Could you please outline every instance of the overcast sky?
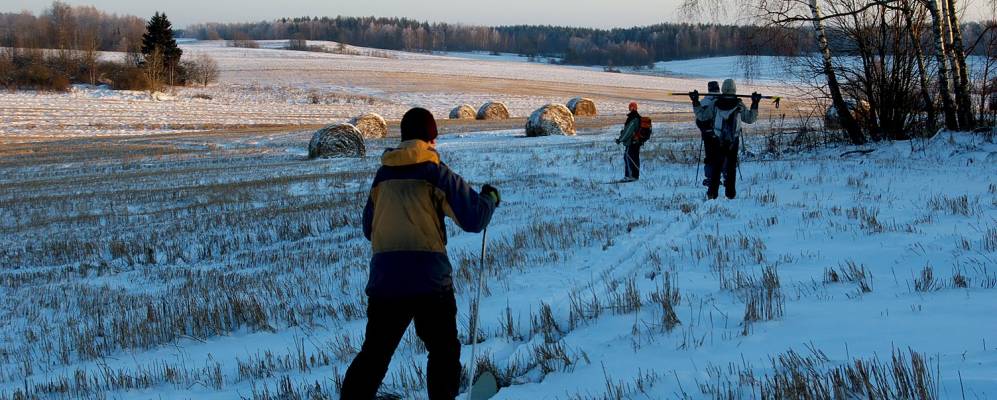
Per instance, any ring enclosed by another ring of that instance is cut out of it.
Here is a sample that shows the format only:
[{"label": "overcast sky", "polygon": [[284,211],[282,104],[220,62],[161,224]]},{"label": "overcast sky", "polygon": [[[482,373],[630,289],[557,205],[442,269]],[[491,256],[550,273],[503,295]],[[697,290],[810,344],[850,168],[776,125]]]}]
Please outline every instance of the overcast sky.
[{"label": "overcast sky", "polygon": [[[282,17],[307,16],[365,15],[406,17],[437,22],[454,22],[490,25],[523,24],[547,24],[605,28],[625,27],[683,20],[676,9],[681,0],[437,0],[186,0],[149,1],[144,0],[63,0],[71,4],[93,5],[102,10],[148,17],[155,11],[165,11],[177,29],[198,22],[237,22],[266,20]],[[0,0],[0,11],[15,11],[28,10],[38,13],[51,4],[51,0]],[[978,7],[970,6],[969,19],[977,19],[983,14]],[[986,0],[969,0],[982,5]]]}]

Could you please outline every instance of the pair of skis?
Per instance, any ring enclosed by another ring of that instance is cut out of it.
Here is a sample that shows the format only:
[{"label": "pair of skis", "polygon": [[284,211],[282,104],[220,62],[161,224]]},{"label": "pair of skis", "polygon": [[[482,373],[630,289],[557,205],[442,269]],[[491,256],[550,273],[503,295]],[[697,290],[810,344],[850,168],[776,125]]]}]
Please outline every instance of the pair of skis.
[{"label": "pair of skis", "polygon": [[[699,96],[706,97],[727,97],[748,98],[752,98],[752,95],[741,94],[727,95],[722,94],[718,93],[708,93],[699,93]],[[781,96],[761,96],[761,99],[766,99],[773,100],[776,109],[780,108],[781,100]],[[673,92],[668,94],[671,96],[689,96],[693,94],[693,92],[688,92],[684,93],[680,92]]]}]

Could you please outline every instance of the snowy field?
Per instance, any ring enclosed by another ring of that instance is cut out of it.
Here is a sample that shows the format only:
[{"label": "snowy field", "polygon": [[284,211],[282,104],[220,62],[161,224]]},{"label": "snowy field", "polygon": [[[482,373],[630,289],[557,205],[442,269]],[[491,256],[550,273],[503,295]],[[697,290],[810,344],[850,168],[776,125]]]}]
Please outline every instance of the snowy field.
[{"label": "snowy field", "polygon": [[[455,106],[465,103],[475,107],[492,100],[505,102],[514,117],[524,117],[546,103],[564,103],[576,95],[595,98],[602,114],[625,114],[630,99],[640,101],[644,112],[688,111],[687,99],[665,95],[670,91],[685,91],[703,86],[699,80],[608,73],[592,70],[533,63],[516,63],[347,47],[354,55],[282,50],[287,41],[263,41],[258,49],[230,48],[220,41],[193,41],[180,44],[187,56],[205,52],[218,60],[221,70],[220,82],[207,87],[186,87],[156,99],[144,92],[124,92],[81,86],[68,93],[0,92],[0,136],[51,137],[144,134],[225,128],[282,125],[318,125],[343,121],[365,112],[376,112],[396,121],[409,107],[422,105],[444,119]],[[309,41],[309,45],[337,48],[336,43]],[[778,88],[756,88],[767,93],[782,93],[788,91]],[[104,58],[120,58],[121,54],[107,53]]]},{"label": "snowy field", "polygon": [[[750,138],[737,199],[705,202],[696,163],[698,144],[669,136],[679,125],[662,125],[644,151],[643,180],[629,185],[606,184],[622,176],[621,150],[611,144],[618,126],[593,135],[526,139],[519,130],[443,136],[438,147],[445,162],[475,184],[494,183],[505,198],[490,227],[480,349],[505,386],[496,399],[754,399],[795,382],[831,382],[837,368],[860,368],[890,382],[898,372],[943,399],[997,399],[997,145],[978,136],[941,134],[927,142],[872,145],[842,158],[848,147],[802,151],[758,137]],[[372,141],[365,160],[305,160],[309,132],[288,132],[72,138],[0,147],[0,319],[0,399],[31,398],[334,399],[340,379],[362,340],[369,245],[363,238],[359,215],[381,150],[393,140]],[[425,398],[425,350],[410,329],[395,356],[383,389],[409,399]],[[481,237],[450,227],[450,254],[455,266],[462,340],[466,345],[470,286],[476,274]]]}]

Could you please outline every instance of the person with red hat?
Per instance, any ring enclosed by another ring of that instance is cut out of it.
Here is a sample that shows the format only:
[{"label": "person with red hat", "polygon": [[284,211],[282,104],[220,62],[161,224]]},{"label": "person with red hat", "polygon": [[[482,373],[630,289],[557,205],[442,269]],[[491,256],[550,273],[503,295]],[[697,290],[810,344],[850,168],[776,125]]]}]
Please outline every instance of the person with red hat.
[{"label": "person with red hat", "polygon": [[396,148],[386,150],[382,157],[382,165],[375,176],[363,214],[363,233],[372,244],[372,256],[366,292],[368,299],[366,333],[361,349],[346,372],[341,389],[341,399],[373,399],[387,371],[393,354],[410,323],[414,321],[416,333],[428,349],[427,386],[429,399],[454,399],[457,394],[461,371],[456,315],[457,309],[452,276],[452,267],[446,252],[447,235],[444,217],[450,217],[462,230],[480,233],[489,223],[501,200],[498,190],[487,184],[478,193],[442,162],[435,148],[438,133],[434,117],[427,109],[413,108],[405,114],[401,122],[401,144]]},{"label": "person with red hat", "polygon": [[622,182],[632,182],[639,179],[640,169],[640,148],[644,142],[640,136],[639,132],[641,128],[641,116],[638,111],[638,104],[633,101],[628,104],[629,112],[624,126],[615,142],[618,144],[623,144],[626,148],[624,156],[625,170],[625,175]]}]

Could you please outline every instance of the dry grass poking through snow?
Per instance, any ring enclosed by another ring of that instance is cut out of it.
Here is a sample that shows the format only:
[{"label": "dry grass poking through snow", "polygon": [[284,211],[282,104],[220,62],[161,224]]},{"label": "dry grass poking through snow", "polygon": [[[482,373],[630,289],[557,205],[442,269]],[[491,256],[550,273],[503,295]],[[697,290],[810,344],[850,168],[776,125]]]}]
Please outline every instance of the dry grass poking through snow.
[{"label": "dry grass poking through snow", "polygon": [[[480,238],[449,227],[462,344],[469,342],[468,295],[478,273],[485,273],[478,366],[495,372],[503,387],[499,398],[621,399],[625,398],[820,399],[877,394],[878,398],[932,399],[964,390],[983,399],[994,394],[992,321],[980,318],[997,300],[997,190],[992,176],[969,173],[967,159],[985,158],[995,151],[993,144],[964,141],[933,143],[945,157],[905,154],[903,145],[882,145],[864,159],[839,159],[837,149],[745,157],[738,200],[704,202],[696,144],[658,136],[645,148],[643,180],[627,185],[606,184],[622,175],[621,149],[612,146],[616,128],[600,134],[522,139],[522,131],[442,136],[439,149],[445,162],[478,185],[489,181],[503,190],[504,204],[494,216],[485,271],[478,270]],[[335,398],[345,367],[362,343],[369,244],[361,236],[359,216],[378,159],[306,161],[309,132],[240,133],[224,135],[194,134],[108,140],[69,140],[0,148],[0,282],[4,325],[0,332],[0,398],[114,398],[150,393],[172,398],[203,397],[268,399]],[[382,390],[412,398],[424,397],[426,349],[410,330],[401,343]],[[368,140],[368,154],[377,154],[394,139]],[[875,355],[894,354],[882,362]]]}]

